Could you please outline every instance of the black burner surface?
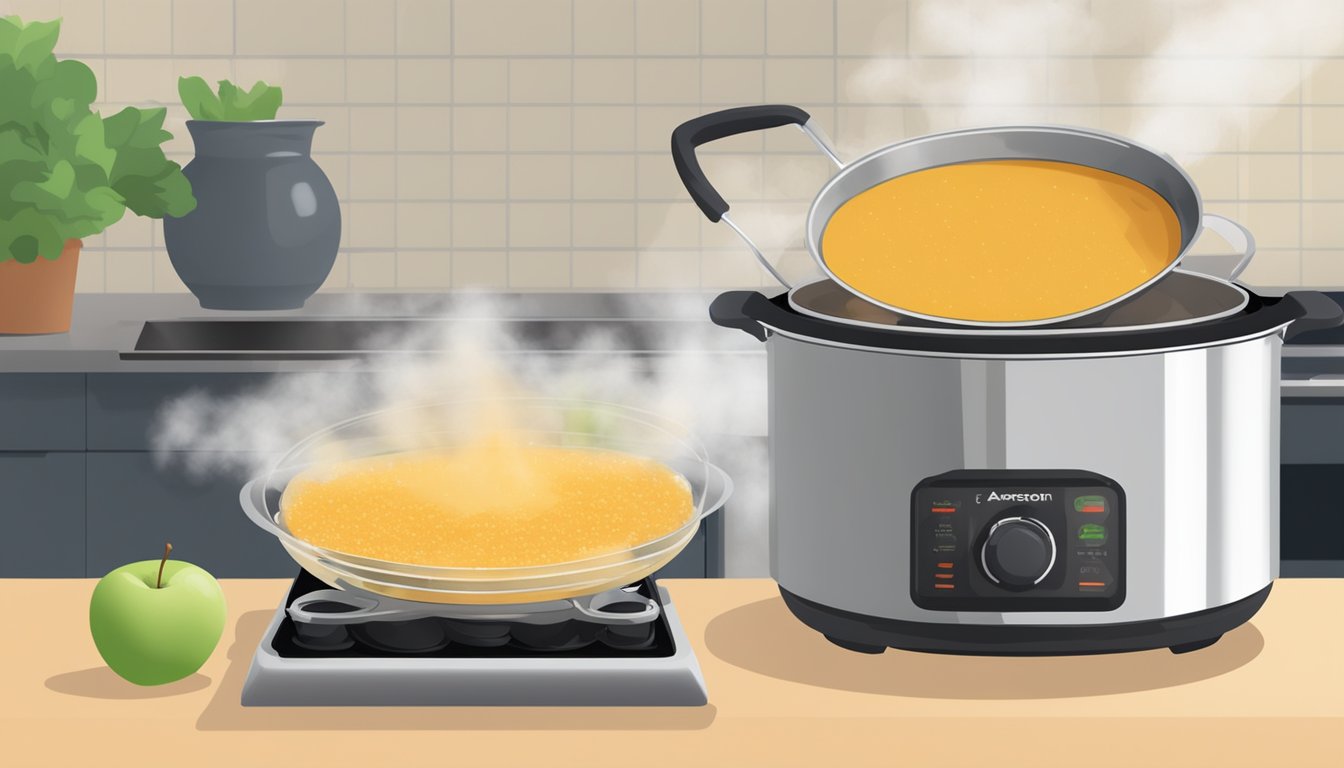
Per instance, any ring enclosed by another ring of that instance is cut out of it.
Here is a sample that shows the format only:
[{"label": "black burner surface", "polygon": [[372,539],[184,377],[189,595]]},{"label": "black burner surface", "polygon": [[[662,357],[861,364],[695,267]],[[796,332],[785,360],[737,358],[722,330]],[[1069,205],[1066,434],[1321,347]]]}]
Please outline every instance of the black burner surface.
[{"label": "black burner surface", "polygon": [[[672,657],[675,647],[664,612],[654,621],[638,626],[603,626],[577,621],[541,626],[505,622],[426,618],[400,622],[389,621],[337,626],[298,624],[285,615],[271,644],[281,658],[523,658],[535,656],[585,658]],[[331,587],[305,571],[299,572],[286,600],[286,608],[302,595]],[[633,592],[663,604],[651,578],[640,581]]]}]

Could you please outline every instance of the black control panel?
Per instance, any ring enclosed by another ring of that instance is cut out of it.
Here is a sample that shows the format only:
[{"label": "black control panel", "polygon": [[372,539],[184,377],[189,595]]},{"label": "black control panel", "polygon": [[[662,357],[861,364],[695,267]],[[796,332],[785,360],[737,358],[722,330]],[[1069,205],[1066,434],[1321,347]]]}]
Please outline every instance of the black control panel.
[{"label": "black control panel", "polygon": [[916,605],[931,610],[978,611],[1108,611],[1124,602],[1124,535],[1125,499],[1122,487],[1108,478],[1082,470],[957,470],[925,479],[912,492],[911,596]]}]

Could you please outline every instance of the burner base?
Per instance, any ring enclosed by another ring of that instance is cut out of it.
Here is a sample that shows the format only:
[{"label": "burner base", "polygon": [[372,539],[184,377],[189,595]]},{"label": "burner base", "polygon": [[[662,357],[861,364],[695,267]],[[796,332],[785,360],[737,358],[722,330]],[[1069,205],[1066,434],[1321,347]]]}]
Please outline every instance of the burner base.
[{"label": "burner base", "polygon": [[255,654],[242,691],[243,706],[699,706],[708,703],[703,676],[675,609],[666,592],[660,589],[664,614],[673,639],[674,654],[663,657],[574,658],[543,653],[514,658],[380,657],[356,658],[289,658],[280,656],[272,645],[286,614],[284,604],[278,609]]}]

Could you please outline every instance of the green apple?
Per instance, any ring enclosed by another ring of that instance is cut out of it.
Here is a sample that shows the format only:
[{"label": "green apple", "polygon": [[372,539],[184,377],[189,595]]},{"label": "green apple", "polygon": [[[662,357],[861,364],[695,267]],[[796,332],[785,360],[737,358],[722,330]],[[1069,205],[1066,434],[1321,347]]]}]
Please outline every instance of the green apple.
[{"label": "green apple", "polygon": [[210,656],[221,637],[226,617],[225,599],[217,581],[202,568],[186,562],[168,560],[169,544],[161,561],[148,560],[128,564],[114,570],[101,579],[93,591],[89,611],[90,628],[94,642],[101,656],[111,669],[126,680],[139,685],[158,685],[182,679],[196,672]]}]

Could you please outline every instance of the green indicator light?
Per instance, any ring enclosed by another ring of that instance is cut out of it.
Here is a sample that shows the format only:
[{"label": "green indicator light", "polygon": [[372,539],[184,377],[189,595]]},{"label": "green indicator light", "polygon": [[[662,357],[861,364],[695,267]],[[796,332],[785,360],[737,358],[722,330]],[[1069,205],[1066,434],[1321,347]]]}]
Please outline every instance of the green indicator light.
[{"label": "green indicator light", "polygon": [[1075,498],[1074,503],[1075,511],[1082,513],[1097,513],[1105,511],[1105,497],[1097,495],[1088,495]]},{"label": "green indicator light", "polygon": [[1090,523],[1080,526],[1078,534],[1078,539],[1083,540],[1104,541],[1106,537],[1106,530],[1104,526]]}]

